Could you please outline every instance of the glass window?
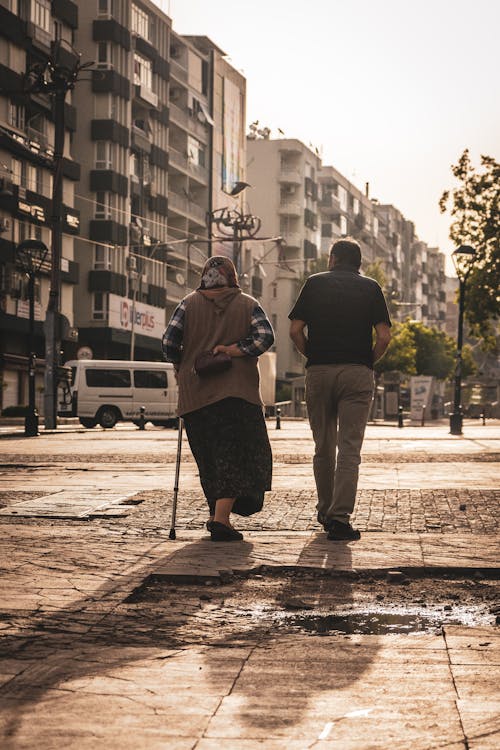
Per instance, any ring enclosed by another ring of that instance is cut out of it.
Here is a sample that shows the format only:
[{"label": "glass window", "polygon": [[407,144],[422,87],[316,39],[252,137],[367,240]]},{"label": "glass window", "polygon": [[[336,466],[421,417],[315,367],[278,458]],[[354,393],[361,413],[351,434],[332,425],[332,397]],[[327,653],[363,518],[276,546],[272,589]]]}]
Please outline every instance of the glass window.
[{"label": "glass window", "polygon": [[137,6],[132,3],[132,11],[131,15],[132,27],[132,31],[136,33],[140,36],[146,39],[149,39],[149,19],[147,13]]},{"label": "glass window", "polygon": [[103,292],[95,292],[93,295],[93,311],[92,316],[94,320],[107,320],[108,304],[108,294]]},{"label": "glass window", "polygon": [[110,255],[110,248],[106,246],[102,245],[94,245],[94,269],[99,270],[108,270],[111,268]]},{"label": "glass window", "polygon": [[86,370],[86,383],[88,387],[105,388],[129,388],[131,385],[130,372],[127,370],[110,369],[110,370],[93,369],[91,368]]},{"label": "glass window", "polygon": [[111,4],[111,0],[98,0],[98,14],[101,15],[111,15],[112,11]]},{"label": "glass window", "polygon": [[137,85],[142,85],[152,91],[152,61],[135,52],[134,55],[134,83]]},{"label": "glass window", "polygon": [[95,169],[111,169],[111,143],[106,141],[96,141],[95,146]]},{"label": "glass window", "polygon": [[51,31],[51,6],[49,0],[31,0],[31,15],[30,19],[32,23],[39,27],[48,33]]},{"label": "glass window", "polygon": [[9,117],[8,121],[10,125],[20,130],[24,130],[25,124],[25,110],[24,106],[17,103],[11,101],[9,109]]},{"label": "glass window", "polygon": [[149,370],[134,370],[134,385],[139,388],[156,389],[167,389],[167,374],[165,371]]}]

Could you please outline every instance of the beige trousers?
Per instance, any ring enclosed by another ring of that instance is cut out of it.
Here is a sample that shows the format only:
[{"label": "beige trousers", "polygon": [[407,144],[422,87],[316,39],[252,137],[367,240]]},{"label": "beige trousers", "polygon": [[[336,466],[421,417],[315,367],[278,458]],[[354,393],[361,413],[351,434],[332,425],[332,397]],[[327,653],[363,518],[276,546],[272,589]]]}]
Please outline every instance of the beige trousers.
[{"label": "beige trousers", "polygon": [[335,520],[348,523],[355,504],[359,470],[361,448],[373,393],[374,381],[373,370],[363,365],[333,365],[313,365],[307,368],[306,381],[306,400],[309,420],[315,443],[315,452],[313,463],[318,499],[317,508],[319,516],[323,523]]}]

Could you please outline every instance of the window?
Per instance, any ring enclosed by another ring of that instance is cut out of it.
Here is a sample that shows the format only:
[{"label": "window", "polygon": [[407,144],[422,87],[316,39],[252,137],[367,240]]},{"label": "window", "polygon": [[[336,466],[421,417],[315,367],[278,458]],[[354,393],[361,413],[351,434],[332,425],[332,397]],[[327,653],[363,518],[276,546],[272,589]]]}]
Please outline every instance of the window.
[{"label": "window", "polygon": [[51,29],[51,5],[49,0],[31,0],[31,11],[30,18],[31,22],[49,34]]},{"label": "window", "polygon": [[167,374],[165,371],[147,370],[134,370],[134,385],[139,388],[156,389],[167,389]]},{"label": "window", "polygon": [[341,235],[347,235],[347,221],[345,216],[340,216],[340,223],[339,223]]},{"label": "window", "polygon": [[111,44],[107,42],[102,41],[97,44],[97,68],[108,68],[112,67],[112,51]]},{"label": "window", "polygon": [[131,20],[132,22],[132,31],[145,39],[149,39],[149,19],[148,14],[136,5],[132,4]]},{"label": "window", "polygon": [[111,218],[111,203],[112,197],[110,193],[106,191],[96,191],[95,216],[96,219],[107,219]]},{"label": "window", "polygon": [[27,239],[36,239],[42,241],[42,226],[32,224],[28,222],[19,222],[19,243]]},{"label": "window", "polygon": [[112,0],[98,0],[98,15],[103,15],[107,16],[112,15]]},{"label": "window", "polygon": [[141,85],[152,91],[152,61],[135,52],[134,55],[134,83],[137,85]]},{"label": "window", "polygon": [[88,387],[107,388],[131,388],[131,383],[130,372],[127,370],[118,370],[113,369],[109,370],[102,370],[95,368],[97,369],[87,369],[85,374],[86,376],[86,383]]},{"label": "window", "polygon": [[339,185],[338,188],[338,197],[340,205],[340,207],[343,211],[347,211],[347,192],[343,187]]},{"label": "window", "polygon": [[9,110],[8,121],[10,125],[20,130],[24,130],[25,124],[25,110],[24,106],[15,102],[11,101],[10,103]]},{"label": "window", "polygon": [[112,143],[105,141],[96,141],[95,146],[95,169],[110,169],[112,165]]},{"label": "window", "polygon": [[188,162],[192,164],[204,167],[206,162],[206,149],[205,145],[192,136],[188,136],[188,142],[187,146],[188,154]]},{"label": "window", "polygon": [[353,213],[356,215],[358,215],[360,211],[359,202],[360,201],[356,198],[354,198],[353,201]]},{"label": "window", "polygon": [[94,270],[109,270],[111,267],[110,252],[110,248],[106,246],[102,245],[94,245]]},{"label": "window", "polygon": [[94,320],[107,320],[108,306],[108,294],[103,292],[94,292],[93,297],[93,311],[92,316]]}]

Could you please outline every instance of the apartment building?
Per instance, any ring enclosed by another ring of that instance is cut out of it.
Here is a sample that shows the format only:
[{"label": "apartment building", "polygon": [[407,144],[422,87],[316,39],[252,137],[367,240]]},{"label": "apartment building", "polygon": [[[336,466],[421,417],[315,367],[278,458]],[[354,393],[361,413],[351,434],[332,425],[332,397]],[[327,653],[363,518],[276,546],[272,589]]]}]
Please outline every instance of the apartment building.
[{"label": "apartment building", "polygon": [[[35,74],[46,68],[49,57],[72,68],[77,59],[71,48],[78,28],[78,6],[70,0],[0,0],[0,378],[0,408],[27,403],[28,332],[29,303],[27,297],[27,279],[20,270],[16,257],[16,247],[19,242],[31,238],[39,240],[51,249],[52,188],[55,126],[52,98],[39,87],[30,94],[22,94],[26,80],[34,81]],[[79,276],[78,263],[75,259],[74,237],[78,235],[80,222],[79,214],[75,207],[75,185],[80,177],[80,165],[75,157],[74,140],[77,124],[74,92],[68,91],[65,105],[65,139],[62,163],[63,185],[63,218],[61,311],[68,323],[62,344],[65,355],[72,353],[72,344],[68,336],[74,323],[73,314],[74,292]],[[49,253],[35,282],[35,352],[37,357],[36,384],[36,407],[43,414],[44,322],[49,296],[51,261]]]},{"label": "apartment building", "polygon": [[363,193],[332,166],[323,165],[319,174],[319,188],[320,192],[319,205],[321,221],[321,255],[328,255],[332,244],[335,240],[345,236],[354,237],[360,244],[362,252],[363,264],[368,265],[376,260],[377,251],[376,244],[379,238],[378,221],[374,204],[368,197],[368,185]]},{"label": "apartment building", "polygon": [[169,114],[168,99],[171,20],[150,0],[96,0],[90,3],[79,2],[79,26],[75,43],[85,59],[95,60],[94,70],[76,88],[74,98],[79,114],[78,128],[74,137],[74,147],[82,165],[81,181],[78,187],[77,203],[81,217],[81,236],[77,244],[77,255],[80,266],[80,287],[75,306],[75,317],[79,330],[79,349],[97,358],[159,359],[160,341],[165,323],[167,284],[166,246],[167,240],[169,143]]},{"label": "apartment building", "polygon": [[310,266],[310,262],[318,258],[320,251],[320,225],[318,203],[318,175],[322,163],[318,154],[296,139],[279,139],[257,138],[247,140],[247,176],[252,188],[247,199],[251,204],[251,211],[262,219],[262,233],[266,236],[282,236],[284,241],[278,258],[274,257],[270,264],[260,263],[266,274],[263,295],[263,301],[276,333],[277,374],[278,380],[288,380],[303,373],[303,359],[292,345],[288,335],[288,314],[298,293],[301,283]]}]

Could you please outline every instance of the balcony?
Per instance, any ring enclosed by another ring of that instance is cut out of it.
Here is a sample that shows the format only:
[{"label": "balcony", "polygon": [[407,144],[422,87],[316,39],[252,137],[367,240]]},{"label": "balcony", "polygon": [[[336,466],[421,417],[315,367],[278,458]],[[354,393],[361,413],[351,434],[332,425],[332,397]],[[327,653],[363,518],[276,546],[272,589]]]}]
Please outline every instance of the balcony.
[{"label": "balcony", "polygon": [[170,100],[170,120],[174,123],[187,130],[188,124],[188,114]]},{"label": "balcony", "polygon": [[283,236],[285,240],[286,246],[300,248],[302,245],[302,235],[298,232],[283,232]]},{"label": "balcony", "polygon": [[340,211],[340,204],[339,199],[335,195],[331,193],[326,193],[328,194],[323,195],[319,201],[320,208],[325,209],[332,209],[336,211],[336,212]]},{"label": "balcony", "polygon": [[282,166],[280,170],[279,181],[289,183],[300,185],[302,184],[302,176],[299,170],[294,168]]},{"label": "balcony", "polygon": [[206,221],[206,209],[189,200],[185,197],[174,192],[169,192],[168,200],[170,208],[187,216],[193,218],[205,227]]},{"label": "balcony", "polygon": [[174,58],[170,58],[170,70],[171,76],[182,82],[187,82],[188,78],[188,74],[186,69],[181,66]]},{"label": "balcony", "polygon": [[300,200],[282,200],[279,207],[279,213],[283,215],[302,216],[303,209]]},{"label": "balcony", "polygon": [[154,108],[158,107],[158,95],[154,93],[151,89],[142,84],[135,84],[135,96],[141,99],[148,104]]},{"label": "balcony", "polygon": [[205,186],[208,181],[208,171],[205,167],[192,163],[185,155],[173,148],[169,148],[169,161],[170,165],[182,170],[185,173],[196,179]]}]

